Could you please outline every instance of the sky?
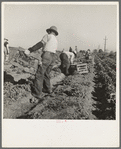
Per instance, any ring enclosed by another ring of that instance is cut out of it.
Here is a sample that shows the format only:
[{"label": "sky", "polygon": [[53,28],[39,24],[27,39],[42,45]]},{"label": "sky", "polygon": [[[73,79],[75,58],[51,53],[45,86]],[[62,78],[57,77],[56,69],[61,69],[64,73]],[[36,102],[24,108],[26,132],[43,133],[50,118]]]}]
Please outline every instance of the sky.
[{"label": "sky", "polygon": [[2,24],[3,38],[9,39],[9,46],[20,47],[27,49],[35,44],[40,41],[41,41],[42,37],[46,34],[46,30],[52,26],[56,26],[59,34],[57,37],[58,43],[58,50],[69,50],[70,46],[74,50],[76,45],[78,50],[84,50],[91,49],[89,50],[98,49],[104,49],[105,35],[107,39],[106,42],[106,50],[113,51],[117,50],[117,46],[118,22],[118,10],[117,12],[118,7],[117,2],[99,3],[94,3],[84,2],[86,3],[78,2],[80,3],[63,2],[59,3],[59,2],[54,3],[50,2],[43,3],[41,2],[30,3],[30,2],[26,3],[22,2],[17,3],[13,2],[7,2],[2,5],[3,14],[2,12]]}]

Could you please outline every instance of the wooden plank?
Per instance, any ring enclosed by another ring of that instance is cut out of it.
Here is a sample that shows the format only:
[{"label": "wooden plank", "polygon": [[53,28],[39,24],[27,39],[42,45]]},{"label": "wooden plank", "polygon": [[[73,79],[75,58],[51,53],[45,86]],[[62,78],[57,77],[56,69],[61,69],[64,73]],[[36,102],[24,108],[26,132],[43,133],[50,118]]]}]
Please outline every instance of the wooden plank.
[{"label": "wooden plank", "polygon": [[77,64],[77,66],[87,66],[87,63],[82,63],[84,64]]},{"label": "wooden plank", "polygon": [[79,67],[76,69],[87,69],[87,67],[82,67],[84,68]]},{"label": "wooden plank", "polygon": [[87,67],[77,67],[77,69],[87,69]]},{"label": "wooden plank", "polygon": [[85,66],[86,67],[77,67],[77,70],[80,70],[87,69],[85,70],[89,69]]},{"label": "wooden plank", "polygon": [[79,68],[86,68],[88,66],[76,66]]},{"label": "wooden plank", "polygon": [[78,72],[81,74],[88,73],[88,71],[84,71],[82,72]]},{"label": "wooden plank", "polygon": [[82,69],[84,70],[78,70],[79,72],[83,71],[87,71],[87,69]]}]

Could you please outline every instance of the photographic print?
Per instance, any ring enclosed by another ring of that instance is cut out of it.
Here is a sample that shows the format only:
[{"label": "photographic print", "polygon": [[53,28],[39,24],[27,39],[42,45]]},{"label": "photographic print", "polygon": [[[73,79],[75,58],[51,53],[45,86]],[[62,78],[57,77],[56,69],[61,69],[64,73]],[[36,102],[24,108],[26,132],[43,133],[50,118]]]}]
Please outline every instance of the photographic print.
[{"label": "photographic print", "polygon": [[90,123],[89,119],[95,123],[100,121],[117,122],[119,110],[118,83],[117,85],[119,74],[119,21],[118,2],[45,2],[2,2],[2,53],[3,87],[2,112],[3,120],[25,121],[29,120],[33,121],[38,120],[48,121],[55,120],[57,124],[60,123],[65,123],[68,121],[74,122],[78,120],[81,124],[81,121],[85,121]]}]

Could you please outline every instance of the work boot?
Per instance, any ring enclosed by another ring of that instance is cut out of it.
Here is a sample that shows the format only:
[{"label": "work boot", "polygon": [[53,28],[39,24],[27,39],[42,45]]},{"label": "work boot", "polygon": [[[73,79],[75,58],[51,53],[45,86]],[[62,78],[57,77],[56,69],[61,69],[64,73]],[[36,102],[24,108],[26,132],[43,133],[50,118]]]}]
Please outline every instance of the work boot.
[{"label": "work boot", "polygon": [[39,100],[37,98],[33,97],[30,99],[30,103],[35,103],[35,104],[39,103]]},{"label": "work boot", "polygon": [[47,90],[43,88],[42,91],[42,92],[50,94],[52,93],[52,89]]},{"label": "work boot", "polygon": [[42,102],[43,100],[44,95],[43,94],[39,95],[37,95],[32,93],[32,98],[30,99],[30,103],[37,103],[35,104]]}]

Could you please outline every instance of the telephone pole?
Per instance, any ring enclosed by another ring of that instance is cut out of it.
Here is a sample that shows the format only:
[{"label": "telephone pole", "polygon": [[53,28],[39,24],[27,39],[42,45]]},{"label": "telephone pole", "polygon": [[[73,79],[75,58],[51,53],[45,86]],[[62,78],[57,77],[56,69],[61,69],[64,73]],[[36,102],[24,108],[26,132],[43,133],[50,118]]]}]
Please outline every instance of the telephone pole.
[{"label": "telephone pole", "polygon": [[105,40],[104,45],[104,52],[106,52],[106,40],[107,40],[105,35],[105,39],[103,40]]}]

